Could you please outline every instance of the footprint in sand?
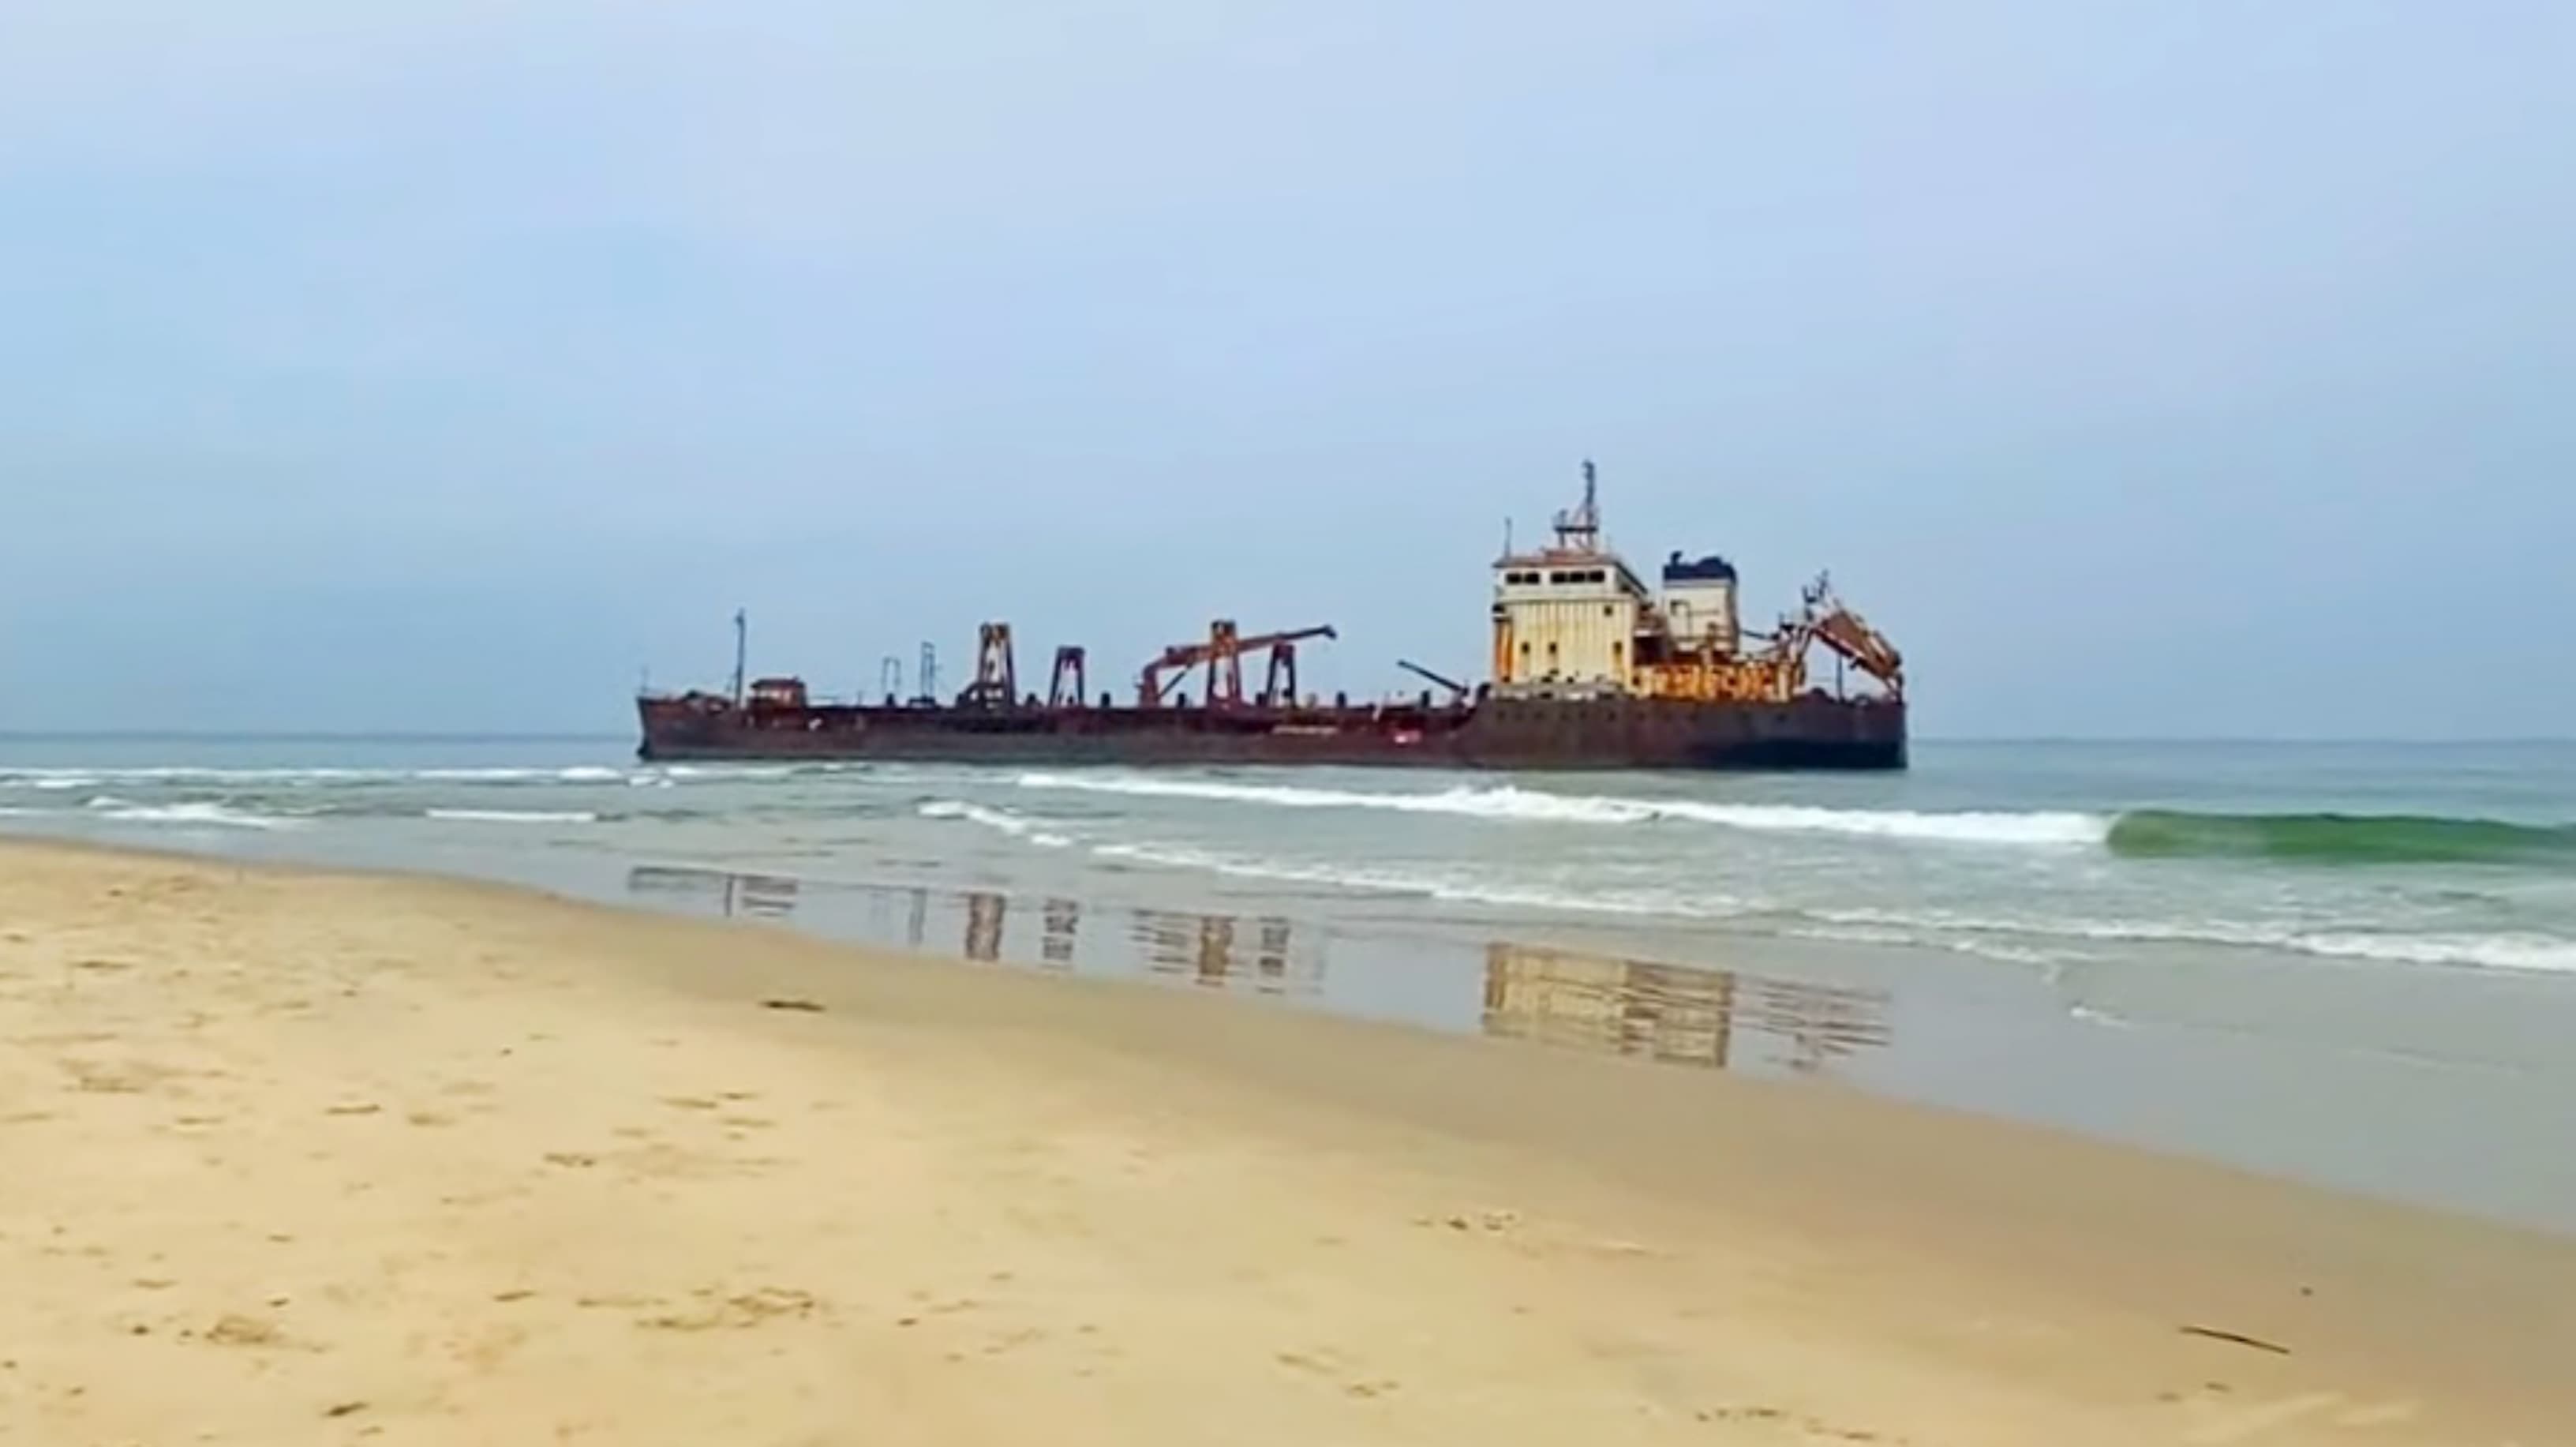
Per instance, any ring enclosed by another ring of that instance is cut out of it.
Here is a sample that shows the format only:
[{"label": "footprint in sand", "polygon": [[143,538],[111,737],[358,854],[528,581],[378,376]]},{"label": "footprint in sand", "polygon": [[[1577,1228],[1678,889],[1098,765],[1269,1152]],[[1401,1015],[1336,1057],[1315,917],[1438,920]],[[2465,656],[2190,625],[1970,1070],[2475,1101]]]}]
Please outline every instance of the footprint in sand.
[{"label": "footprint in sand", "polygon": [[480,1372],[491,1372],[514,1354],[526,1340],[526,1329],[514,1324],[502,1324],[485,1328],[459,1338],[449,1344],[449,1355],[455,1360]]},{"label": "footprint in sand", "polygon": [[184,1073],[180,1071],[143,1062],[113,1063],[64,1059],[57,1064],[73,1078],[74,1088],[81,1093],[98,1094],[141,1094]]},{"label": "footprint in sand", "polygon": [[1047,1334],[1043,1330],[1031,1327],[1011,1331],[989,1342],[981,1349],[983,1354],[989,1356],[1003,1355],[1044,1340]]},{"label": "footprint in sand", "polygon": [[1400,1383],[1390,1379],[1354,1375],[1353,1364],[1332,1351],[1318,1348],[1306,1351],[1282,1351],[1274,1354],[1274,1360],[1283,1366],[1307,1375],[1341,1381],[1344,1395],[1360,1399],[1370,1399],[1390,1394],[1399,1389]]},{"label": "footprint in sand", "polygon": [[1391,1380],[1378,1380],[1354,1382],[1345,1386],[1344,1391],[1349,1396],[1366,1399],[1390,1394],[1399,1388],[1400,1384]]},{"label": "footprint in sand", "polygon": [[211,1345],[234,1347],[272,1347],[282,1345],[285,1340],[282,1330],[274,1323],[261,1318],[227,1313],[203,1334],[202,1340]]},{"label": "footprint in sand", "polygon": [[1904,1439],[1884,1437],[1873,1431],[1839,1427],[1816,1418],[1797,1415],[1781,1408],[1764,1405],[1740,1405],[1701,1410],[1695,1414],[1702,1423],[1731,1421],[1774,1424],[1796,1431],[1800,1440],[1811,1443],[1838,1442],[1861,1444],[1882,1444],[1886,1447],[1903,1447]]},{"label": "footprint in sand", "polygon": [[640,1309],[661,1305],[661,1298],[649,1295],[629,1294],[610,1294],[606,1295],[589,1295],[576,1298],[575,1306],[585,1309]]},{"label": "footprint in sand", "polygon": [[688,1311],[645,1317],[636,1323],[644,1329],[689,1332],[725,1329],[741,1330],[757,1327],[774,1320],[809,1318],[823,1308],[820,1299],[810,1293],[790,1288],[768,1287],[722,1297],[709,1288],[693,1293],[699,1303]]}]

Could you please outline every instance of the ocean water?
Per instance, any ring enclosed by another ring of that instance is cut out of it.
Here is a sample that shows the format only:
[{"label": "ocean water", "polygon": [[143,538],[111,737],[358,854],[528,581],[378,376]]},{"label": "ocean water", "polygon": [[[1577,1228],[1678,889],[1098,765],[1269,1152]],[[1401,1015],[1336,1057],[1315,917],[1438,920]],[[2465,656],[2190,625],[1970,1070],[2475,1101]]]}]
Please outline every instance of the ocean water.
[{"label": "ocean water", "polygon": [[822,881],[967,885],[1011,891],[1283,900],[1324,918],[1423,910],[1491,922],[1619,922],[1632,931],[1910,945],[2033,963],[2077,964],[2212,949],[2280,959],[2363,959],[2426,967],[2576,973],[2576,746],[1923,744],[1916,769],[1897,776],[1496,775],[1338,770],[1087,771],[886,766],[634,766],[605,740],[522,743],[36,743],[0,746],[0,817],[18,828],[241,847],[223,834],[272,834],[293,853],[582,853],[766,870]]},{"label": "ocean water", "polygon": [[670,910],[761,916],[834,934],[996,961],[1170,980],[1442,1028],[1824,1079],[2472,1209],[2576,1227],[2576,1165],[2565,1151],[2576,1009],[2576,745],[1923,744],[1904,775],[1492,774],[1253,769],[1140,771],[841,765],[637,765],[622,739],[548,741],[0,741],[0,829],[225,853],[477,875]]}]

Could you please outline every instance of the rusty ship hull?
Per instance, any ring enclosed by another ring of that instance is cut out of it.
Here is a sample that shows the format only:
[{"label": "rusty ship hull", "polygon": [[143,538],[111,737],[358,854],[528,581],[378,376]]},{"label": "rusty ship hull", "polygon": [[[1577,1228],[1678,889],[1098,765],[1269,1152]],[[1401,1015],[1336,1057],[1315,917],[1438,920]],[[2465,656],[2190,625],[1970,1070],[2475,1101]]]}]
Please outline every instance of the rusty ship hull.
[{"label": "rusty ship hull", "polygon": [[[901,760],[1050,765],[1322,765],[1516,769],[1901,769],[1908,763],[1903,659],[1892,643],[1841,602],[1822,574],[1802,592],[1801,608],[1764,633],[1740,625],[1735,567],[1723,557],[1670,555],[1653,587],[1604,542],[1594,468],[1586,461],[1582,504],[1555,516],[1552,544],[1497,557],[1489,577],[1490,677],[1472,686],[1404,659],[1397,666],[1442,689],[1363,703],[1337,692],[1328,702],[1299,688],[1298,648],[1340,636],[1331,624],[1249,633],[1228,617],[1211,620],[1205,639],[1169,645],[1143,665],[1126,706],[1088,690],[1086,649],[1059,646],[1045,694],[1022,691],[1008,622],[981,625],[971,683],[950,696],[936,690],[936,648],[924,643],[916,693],[904,704],[899,660],[886,658],[878,701],[818,699],[799,676],[748,677],[746,615],[737,610],[731,689],[640,696],[641,756],[647,760]],[[1820,648],[1836,657],[1833,690],[1810,686],[1808,654]],[[1857,696],[1843,690],[1846,666],[1869,681]]]},{"label": "rusty ship hull", "polygon": [[1473,769],[1891,770],[1907,766],[1907,729],[1903,701],[1811,695],[1775,702],[1681,700],[1626,697],[1576,700],[1490,698],[1452,705],[1325,708],[1023,707],[846,704],[740,705],[710,693],[640,698],[641,758],[648,761],[909,761],[1071,766],[1240,765],[1404,766]]}]

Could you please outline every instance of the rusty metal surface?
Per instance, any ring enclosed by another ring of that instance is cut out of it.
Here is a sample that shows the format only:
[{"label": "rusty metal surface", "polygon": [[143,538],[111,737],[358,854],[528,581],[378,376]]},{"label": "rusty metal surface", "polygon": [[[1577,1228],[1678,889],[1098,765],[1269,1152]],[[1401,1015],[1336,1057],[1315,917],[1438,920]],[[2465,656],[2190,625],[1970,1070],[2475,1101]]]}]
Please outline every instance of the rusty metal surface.
[{"label": "rusty metal surface", "polygon": [[[1325,764],[1521,768],[1904,768],[1907,754],[1903,659],[1891,642],[1840,601],[1821,575],[1768,635],[1738,629],[1732,563],[1668,564],[1666,583],[1723,581],[1669,610],[1603,542],[1596,470],[1585,462],[1583,503],[1556,516],[1554,546],[1497,560],[1492,610],[1494,674],[1476,689],[1407,660],[1400,666],[1449,692],[1450,699],[1354,706],[1299,698],[1298,644],[1339,636],[1331,625],[1245,635],[1231,618],[1214,619],[1204,640],[1167,646],[1138,672],[1133,705],[1087,701],[1083,649],[1058,649],[1045,702],[1019,692],[1010,625],[989,621],[980,629],[974,680],[950,702],[937,701],[935,655],[925,643],[915,702],[874,704],[815,701],[797,678],[763,678],[744,693],[745,618],[737,612],[734,685],[727,694],[646,695],[638,700],[644,759],[797,758],[1079,763]],[[1836,659],[1833,691],[1810,688],[1806,660],[1820,646]],[[1877,692],[1851,697],[1841,688],[1846,664],[1877,683]],[[1267,657],[1259,693],[1245,692],[1245,656]],[[1195,702],[1185,686],[1194,672],[1204,683]]]},{"label": "rusty metal surface", "polygon": [[792,709],[731,709],[721,697],[701,694],[639,700],[640,756],[649,760],[762,759],[871,759],[1074,764],[1311,764],[1544,769],[1659,768],[1904,768],[1907,724],[1902,703],[1810,695],[1778,704],[1628,698],[1586,701],[1494,699],[1458,706],[1185,709],[1158,707],[990,709],[821,705]]},{"label": "rusty metal surface", "polygon": [[1238,708],[1244,704],[1241,661],[1246,653],[1268,653],[1271,671],[1262,702],[1265,707],[1284,701],[1280,691],[1284,669],[1287,695],[1294,696],[1295,644],[1308,640],[1337,638],[1336,630],[1328,625],[1243,637],[1231,618],[1212,621],[1207,642],[1171,645],[1141,670],[1136,694],[1140,708],[1151,709],[1166,704],[1175,685],[1185,680],[1192,669],[1205,669],[1205,699],[1212,708]]}]

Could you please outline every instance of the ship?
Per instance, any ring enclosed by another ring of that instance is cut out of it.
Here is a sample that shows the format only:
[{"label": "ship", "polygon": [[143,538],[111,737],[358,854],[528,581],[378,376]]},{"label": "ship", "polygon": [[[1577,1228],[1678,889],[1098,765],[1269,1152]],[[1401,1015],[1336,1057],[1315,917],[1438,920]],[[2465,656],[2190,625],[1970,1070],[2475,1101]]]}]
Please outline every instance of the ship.
[{"label": "ship", "polygon": [[[729,689],[639,693],[640,758],[649,762],[724,760],[870,760],[1078,766],[1401,766],[1519,770],[1892,770],[1908,762],[1903,656],[1819,575],[1767,632],[1741,624],[1736,567],[1723,556],[1670,554],[1653,588],[1604,540],[1595,466],[1584,462],[1582,502],[1555,514],[1547,543],[1519,550],[1507,542],[1491,568],[1489,677],[1472,686],[1406,659],[1396,664],[1430,687],[1370,701],[1299,693],[1297,648],[1339,636],[1330,625],[1251,633],[1222,618],[1202,638],[1169,647],[1143,665],[1128,701],[1088,692],[1084,648],[1058,647],[1045,695],[1021,689],[1009,624],[981,624],[973,678],[950,697],[936,693],[936,652],[925,644],[915,693],[903,695],[896,660],[888,659],[877,698],[819,699],[799,676],[745,677],[747,621],[735,613],[735,665]],[[1246,691],[1246,660],[1258,660],[1262,686]],[[1831,659],[1830,675],[1810,674],[1817,653]]]}]

